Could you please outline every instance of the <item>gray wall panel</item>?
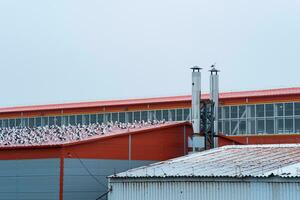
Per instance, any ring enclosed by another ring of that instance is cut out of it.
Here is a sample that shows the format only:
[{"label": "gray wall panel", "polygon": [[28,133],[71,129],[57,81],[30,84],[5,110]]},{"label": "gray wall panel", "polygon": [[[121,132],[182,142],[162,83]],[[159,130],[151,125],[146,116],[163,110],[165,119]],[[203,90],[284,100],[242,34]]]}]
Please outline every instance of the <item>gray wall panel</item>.
[{"label": "gray wall panel", "polygon": [[0,200],[55,200],[59,199],[59,186],[60,164],[60,159],[31,159],[29,160],[0,160]]},{"label": "gray wall panel", "polygon": [[[64,180],[64,200],[94,200],[102,194],[107,191],[107,176],[133,168],[149,164],[156,161],[139,161],[117,160],[111,160],[89,159],[65,159]],[[89,175],[90,172],[93,176]]]}]

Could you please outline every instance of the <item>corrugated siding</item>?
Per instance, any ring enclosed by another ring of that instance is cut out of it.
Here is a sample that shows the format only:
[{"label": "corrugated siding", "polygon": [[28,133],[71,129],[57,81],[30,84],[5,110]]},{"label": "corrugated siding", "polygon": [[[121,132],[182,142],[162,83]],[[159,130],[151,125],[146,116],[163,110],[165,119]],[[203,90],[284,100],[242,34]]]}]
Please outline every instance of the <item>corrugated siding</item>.
[{"label": "corrugated siding", "polygon": [[[126,170],[137,167],[149,164],[156,161],[139,161],[117,160],[110,160],[88,159],[81,159],[81,161],[78,159],[65,159],[64,170],[64,200],[94,200],[107,191],[107,176]],[[98,182],[92,177],[97,177]],[[88,173],[90,172],[93,176],[92,176]]]},{"label": "corrugated siding", "polygon": [[268,182],[216,182],[218,181],[204,182],[162,182],[156,181],[158,182],[125,182],[111,183],[113,190],[108,196],[108,200],[185,200],[235,200],[299,200],[300,196],[300,183]]},{"label": "corrugated siding", "polygon": [[55,200],[59,199],[59,174],[60,166],[59,159],[37,159],[33,160],[0,160],[0,200]]}]

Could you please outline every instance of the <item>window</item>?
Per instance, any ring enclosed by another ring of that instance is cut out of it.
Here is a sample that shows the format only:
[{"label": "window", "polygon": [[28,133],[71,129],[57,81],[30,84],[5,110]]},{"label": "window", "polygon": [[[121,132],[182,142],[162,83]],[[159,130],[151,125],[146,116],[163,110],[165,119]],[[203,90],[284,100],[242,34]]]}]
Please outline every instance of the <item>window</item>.
[{"label": "window", "polygon": [[86,125],[90,124],[90,115],[83,115],[83,124],[87,124]]},{"label": "window", "polygon": [[119,121],[118,117],[118,113],[112,113],[112,121],[115,122]]},{"label": "window", "polygon": [[294,104],[295,109],[295,113],[294,111],[295,115],[300,115],[300,103],[298,102]]},{"label": "window", "polygon": [[9,119],[9,127],[15,127],[15,119]]},{"label": "window", "polygon": [[257,119],[257,129],[256,130],[258,131],[255,131],[259,134],[265,133],[265,120],[263,119]]},{"label": "window", "polygon": [[256,105],[256,117],[264,117],[265,115],[265,111],[264,104],[260,105]]},{"label": "window", "polygon": [[230,110],[231,112],[231,118],[238,118],[238,110],[237,106],[231,106]]},{"label": "window", "polygon": [[277,104],[276,105],[276,110],[277,116],[283,116],[283,104],[281,103]]},{"label": "window", "polygon": [[285,121],[285,133],[293,133],[293,119],[291,118],[286,118]]},{"label": "window", "polygon": [[274,119],[266,119],[266,133],[270,134],[274,134],[275,133],[274,128]]},{"label": "window", "polygon": [[95,114],[91,114],[90,117],[90,123],[91,123],[95,124],[97,121],[97,115]]},{"label": "window", "polygon": [[153,109],[152,111],[148,111],[149,119],[150,120],[154,120],[155,118],[155,112]]},{"label": "window", "polygon": [[98,114],[97,117],[97,122],[100,124],[104,122],[104,115],[102,114]]},{"label": "window", "polygon": [[255,134],[256,132],[256,123],[255,119],[249,119],[248,122],[248,132],[246,133],[251,134]]},{"label": "window", "polygon": [[63,116],[62,119],[62,124],[67,125],[69,125],[69,116]]},{"label": "window", "polygon": [[125,112],[120,112],[119,115],[119,122],[125,123],[123,122],[127,121],[125,119]]},{"label": "window", "polygon": [[190,115],[191,109],[184,109],[184,120],[186,121],[190,121],[191,119]]},{"label": "window", "polygon": [[225,119],[229,119],[230,115],[229,108],[227,105],[227,107],[223,107],[224,117]]},{"label": "window", "polygon": [[231,135],[237,135],[238,131],[238,127],[239,129],[238,125],[238,121],[236,120],[232,120],[231,123]]},{"label": "window", "polygon": [[266,110],[266,116],[269,117],[273,117],[274,115],[274,105],[272,104],[266,104],[266,108],[265,106]]},{"label": "window", "polygon": [[228,135],[229,133],[230,135],[230,121],[226,120],[224,122],[224,134]]},{"label": "window", "polygon": [[218,118],[221,119],[222,119],[222,107],[218,107]]},{"label": "window", "polygon": [[168,120],[171,121],[175,121],[175,110],[169,110],[168,115]]},{"label": "window", "polygon": [[247,113],[248,117],[254,118],[255,116],[255,105],[250,105],[248,106],[247,107]]},{"label": "window", "polygon": [[284,125],[283,118],[280,118],[276,119],[276,127],[277,133],[283,133],[284,131]]},{"label": "window", "polygon": [[[17,118],[16,121],[16,125],[17,127],[21,127],[22,126],[21,122],[22,122],[20,118]],[[1,127],[1,123],[0,121],[0,125]]]},{"label": "window", "polygon": [[55,119],[55,123],[57,126],[61,126],[62,124],[62,117],[60,116],[56,116]]},{"label": "window", "polygon": [[163,110],[162,114],[163,112],[163,119],[167,121],[169,118],[168,110]]},{"label": "window", "polygon": [[285,103],[285,116],[292,116],[293,114],[293,103]]},{"label": "window", "polygon": [[246,121],[245,120],[241,120],[239,123],[239,134],[246,134]]},{"label": "window", "polygon": [[42,117],[42,126],[45,126],[49,124],[48,117]]},{"label": "window", "polygon": [[34,118],[29,118],[29,127],[32,127],[30,128],[34,127]]},{"label": "window", "polygon": [[176,118],[177,121],[183,121],[183,110],[181,109],[177,109],[177,113]]},{"label": "window", "polygon": [[2,128],[2,120],[0,120],[0,128]]},{"label": "window", "polygon": [[[76,118],[76,124],[83,124],[83,116],[81,115],[77,115]],[[50,119],[49,120],[50,122]]]},{"label": "window", "polygon": [[146,111],[141,111],[141,121],[144,120],[144,121],[148,121],[148,112]]},{"label": "window", "polygon": [[9,122],[8,119],[4,119],[3,121],[2,119],[2,126],[4,127],[8,127],[9,126]]},{"label": "window", "polygon": [[139,121],[141,120],[140,116],[140,112],[134,112],[134,120]]},{"label": "window", "polygon": [[223,133],[223,128],[222,123],[223,125],[222,121],[219,121],[218,124],[219,133]]},{"label": "window", "polygon": [[112,120],[111,113],[105,113],[104,116],[104,122],[108,122],[109,121],[110,122]]},{"label": "window", "polygon": [[239,106],[239,118],[246,118],[246,106]]},{"label": "window", "polygon": [[39,127],[40,126],[42,125],[42,118],[41,117],[37,117],[36,119],[35,117],[35,126]]},{"label": "window", "polygon": [[160,110],[156,110],[156,120],[162,120],[162,111]]},{"label": "window", "polygon": [[300,133],[300,118],[295,118],[295,131],[296,133]]},{"label": "window", "polygon": [[69,117],[69,122],[71,125],[75,125],[76,123],[76,117],[73,115]]},{"label": "window", "polygon": [[55,118],[53,117],[49,117],[49,124],[50,126],[55,125]]},{"label": "window", "polygon": [[126,118],[126,122],[133,122],[133,113],[131,112],[126,112],[125,116]]}]

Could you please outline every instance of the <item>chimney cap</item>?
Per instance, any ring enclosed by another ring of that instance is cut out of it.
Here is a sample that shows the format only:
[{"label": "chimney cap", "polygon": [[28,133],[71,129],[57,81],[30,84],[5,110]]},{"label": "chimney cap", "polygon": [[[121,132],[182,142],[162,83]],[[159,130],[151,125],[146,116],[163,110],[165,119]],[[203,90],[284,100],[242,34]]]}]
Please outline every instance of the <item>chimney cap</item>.
[{"label": "chimney cap", "polygon": [[189,68],[193,70],[193,72],[197,71],[195,72],[200,72],[201,69],[203,69],[198,66],[192,66],[194,67]]},{"label": "chimney cap", "polygon": [[215,66],[215,64],[211,65],[211,70],[208,70],[212,73],[216,72],[217,73],[221,71],[219,70],[217,70]]}]

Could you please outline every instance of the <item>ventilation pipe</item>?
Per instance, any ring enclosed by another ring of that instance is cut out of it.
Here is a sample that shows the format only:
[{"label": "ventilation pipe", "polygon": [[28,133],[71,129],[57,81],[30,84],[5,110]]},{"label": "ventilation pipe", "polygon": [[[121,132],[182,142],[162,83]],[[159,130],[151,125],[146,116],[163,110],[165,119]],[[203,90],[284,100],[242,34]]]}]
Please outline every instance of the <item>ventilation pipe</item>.
[{"label": "ventilation pipe", "polygon": [[[214,64],[210,67],[212,68],[210,71],[210,99],[214,104],[213,108],[214,118],[214,128],[213,132],[214,135],[218,135],[219,133],[218,121],[219,121],[218,109],[219,105],[219,70],[216,69]],[[217,146],[218,140],[217,142],[217,137],[215,137],[215,145],[213,146],[217,147],[218,145]]]}]

